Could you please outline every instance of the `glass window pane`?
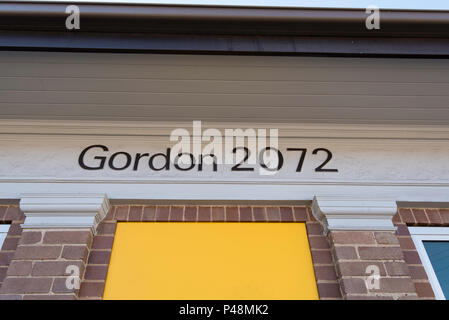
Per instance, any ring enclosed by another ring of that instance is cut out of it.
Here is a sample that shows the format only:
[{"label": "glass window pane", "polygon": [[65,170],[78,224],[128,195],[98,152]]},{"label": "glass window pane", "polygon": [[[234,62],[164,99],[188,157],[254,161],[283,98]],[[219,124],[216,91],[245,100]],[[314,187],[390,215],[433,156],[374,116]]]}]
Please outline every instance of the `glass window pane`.
[{"label": "glass window pane", "polygon": [[424,246],[431,262],[432,266],[444,295],[445,295],[446,299],[449,299],[449,241],[423,241]]}]

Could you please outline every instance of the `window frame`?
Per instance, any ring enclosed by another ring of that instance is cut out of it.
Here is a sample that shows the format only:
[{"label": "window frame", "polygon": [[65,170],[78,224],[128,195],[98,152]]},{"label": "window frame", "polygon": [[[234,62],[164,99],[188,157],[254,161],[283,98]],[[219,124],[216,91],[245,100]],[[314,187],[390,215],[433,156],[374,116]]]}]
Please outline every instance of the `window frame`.
[{"label": "window frame", "polygon": [[10,225],[11,224],[0,224],[0,251],[2,247],[5,239],[6,239],[8,231],[9,231]]},{"label": "window frame", "polygon": [[420,258],[428,277],[436,299],[440,300],[444,300],[449,299],[449,297],[446,298],[442,290],[438,279],[435,273],[429,257],[422,241],[445,241],[449,242],[449,227],[409,227],[410,234]]}]

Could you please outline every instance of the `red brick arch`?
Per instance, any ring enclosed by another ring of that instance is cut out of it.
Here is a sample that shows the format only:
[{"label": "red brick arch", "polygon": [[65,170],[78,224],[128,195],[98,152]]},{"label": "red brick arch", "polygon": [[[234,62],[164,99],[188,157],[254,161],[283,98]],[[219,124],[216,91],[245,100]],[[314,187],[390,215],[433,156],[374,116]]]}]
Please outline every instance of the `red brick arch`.
[{"label": "red brick arch", "polygon": [[184,205],[128,205],[124,206],[113,206],[106,217],[98,227],[98,233],[94,238],[93,244],[89,256],[85,276],[80,292],[80,299],[102,299],[117,221],[131,221],[136,222],[140,221],[205,222],[305,222],[306,224],[320,299],[340,299],[341,296],[328,240],[323,234],[321,224],[315,220],[309,207],[303,206],[262,206],[234,205],[230,206]]}]

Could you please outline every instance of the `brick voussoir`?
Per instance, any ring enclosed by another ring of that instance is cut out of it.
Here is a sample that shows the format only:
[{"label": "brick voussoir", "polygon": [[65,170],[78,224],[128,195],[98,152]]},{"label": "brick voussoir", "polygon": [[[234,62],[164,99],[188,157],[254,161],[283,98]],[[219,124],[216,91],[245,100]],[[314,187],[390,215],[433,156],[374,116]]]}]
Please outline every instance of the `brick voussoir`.
[{"label": "brick voussoir", "polygon": [[310,248],[313,249],[330,249],[330,246],[328,241],[326,237],[319,235],[321,236],[317,236],[309,235],[308,239],[309,239]]},{"label": "brick voussoir", "polygon": [[332,281],[336,281],[337,277],[334,265],[316,265],[314,268],[317,281],[321,281],[325,280]]},{"label": "brick voussoir", "polygon": [[253,216],[252,207],[248,206],[249,207],[239,207],[240,217],[240,221],[243,222],[249,222],[253,221]]},{"label": "brick voussoir", "polygon": [[280,213],[281,221],[285,222],[289,222],[294,221],[293,208],[291,207],[280,207]]},{"label": "brick voussoir", "polygon": [[104,265],[88,265],[85,274],[84,279],[89,280],[100,280],[105,281],[107,276],[108,266]]},{"label": "brick voussoir", "polygon": [[304,222],[309,221],[307,214],[307,208],[305,207],[293,207],[293,212],[294,220],[297,222]]},{"label": "brick voussoir", "polygon": [[88,259],[88,264],[101,265],[105,265],[109,264],[110,259],[111,255],[111,251],[109,250],[91,250]]},{"label": "brick voussoir", "polygon": [[132,221],[137,222],[141,221],[143,213],[143,206],[130,206],[129,212],[128,221]]},{"label": "brick voussoir", "polygon": [[81,286],[80,290],[79,295],[82,298],[100,298],[102,297],[105,286],[105,282],[103,281],[84,281]]},{"label": "brick voussoir", "polygon": [[115,236],[107,236],[97,235],[96,237],[95,235],[92,245],[92,249],[107,249],[111,250],[112,248],[114,237]]},{"label": "brick voussoir", "polygon": [[224,207],[223,207],[216,206],[212,207],[212,221],[225,221],[225,212]]},{"label": "brick voussoir", "polygon": [[335,282],[329,283],[325,283],[319,282],[317,285],[320,298],[320,299],[325,298],[334,298],[341,299],[341,293],[339,284]]},{"label": "brick voussoir", "polygon": [[97,235],[114,235],[116,230],[116,225],[118,224],[114,221],[104,221],[100,223],[97,228]]}]

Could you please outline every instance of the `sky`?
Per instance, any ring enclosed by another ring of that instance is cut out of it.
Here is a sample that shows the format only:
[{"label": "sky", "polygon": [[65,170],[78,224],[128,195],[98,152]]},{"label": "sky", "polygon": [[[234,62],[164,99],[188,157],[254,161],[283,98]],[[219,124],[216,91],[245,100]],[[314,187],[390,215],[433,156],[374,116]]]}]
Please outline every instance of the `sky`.
[{"label": "sky", "polygon": [[[449,10],[449,0],[426,0],[422,1],[418,0],[69,0],[32,0],[36,2],[63,2],[80,3],[84,2],[127,3],[149,3],[172,4],[197,4],[204,5],[208,4],[225,5],[267,6],[303,7],[328,7],[351,8],[365,8],[370,5],[375,5],[380,8],[391,9],[415,9],[438,10]],[[18,1],[30,1],[28,0],[15,0]]]}]

